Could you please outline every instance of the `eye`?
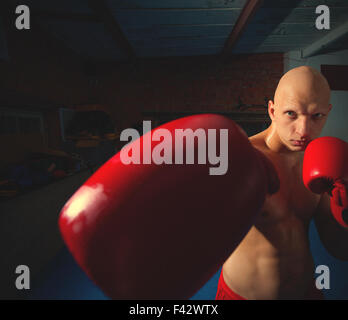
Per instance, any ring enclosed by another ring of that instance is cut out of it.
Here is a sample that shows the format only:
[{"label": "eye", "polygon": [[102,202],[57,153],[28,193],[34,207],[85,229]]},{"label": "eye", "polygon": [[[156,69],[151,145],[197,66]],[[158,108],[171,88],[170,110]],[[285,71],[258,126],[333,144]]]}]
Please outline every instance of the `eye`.
[{"label": "eye", "polygon": [[320,113],[317,113],[313,115],[313,118],[316,119],[320,119],[324,117],[324,114]]},{"label": "eye", "polygon": [[296,117],[296,113],[293,111],[289,110],[285,112],[290,118],[295,118]]}]

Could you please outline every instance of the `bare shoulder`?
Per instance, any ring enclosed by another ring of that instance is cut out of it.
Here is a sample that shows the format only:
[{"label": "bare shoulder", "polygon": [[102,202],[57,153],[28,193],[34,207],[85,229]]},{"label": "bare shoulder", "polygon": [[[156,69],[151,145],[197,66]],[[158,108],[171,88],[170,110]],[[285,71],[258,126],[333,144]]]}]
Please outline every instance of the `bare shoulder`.
[{"label": "bare shoulder", "polygon": [[248,138],[253,147],[262,152],[274,165],[277,160],[277,158],[273,151],[270,149],[266,143],[266,139],[267,135],[266,130]]},{"label": "bare shoulder", "polygon": [[264,153],[268,153],[269,149],[266,144],[265,139],[265,131],[263,131],[259,133],[250,137],[249,136],[249,140],[254,147],[260,151]]}]

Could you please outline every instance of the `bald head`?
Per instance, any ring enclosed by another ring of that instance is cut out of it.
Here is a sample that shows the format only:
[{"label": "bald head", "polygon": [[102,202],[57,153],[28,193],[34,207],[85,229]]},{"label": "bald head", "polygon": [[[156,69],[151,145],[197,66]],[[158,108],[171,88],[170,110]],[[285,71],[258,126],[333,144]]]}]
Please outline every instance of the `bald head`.
[{"label": "bald head", "polygon": [[279,105],[283,102],[285,97],[299,101],[303,103],[311,103],[316,102],[322,104],[329,105],[330,97],[330,88],[328,83],[324,76],[320,72],[313,68],[308,66],[300,66],[289,71],[283,75],[278,84],[274,98],[275,105]]},{"label": "bald head", "polygon": [[277,145],[280,149],[284,149],[292,151],[303,151],[308,143],[319,136],[332,106],[330,104],[330,88],[327,81],[321,73],[310,67],[304,66],[293,69],[284,74],[280,80],[277,87],[274,98],[274,102],[270,100],[268,107],[269,114],[272,121],[269,132],[271,132],[267,140],[269,145]]}]

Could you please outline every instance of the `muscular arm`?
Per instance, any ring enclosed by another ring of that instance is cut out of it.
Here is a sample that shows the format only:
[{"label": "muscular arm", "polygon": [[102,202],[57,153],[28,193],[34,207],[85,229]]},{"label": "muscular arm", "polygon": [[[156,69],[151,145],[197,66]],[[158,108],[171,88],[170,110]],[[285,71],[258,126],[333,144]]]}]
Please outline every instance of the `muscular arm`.
[{"label": "muscular arm", "polygon": [[331,255],[340,260],[348,261],[348,230],[339,225],[332,215],[330,207],[330,199],[328,193],[321,194],[322,195],[314,216],[314,221],[318,231],[321,240],[324,246]]}]

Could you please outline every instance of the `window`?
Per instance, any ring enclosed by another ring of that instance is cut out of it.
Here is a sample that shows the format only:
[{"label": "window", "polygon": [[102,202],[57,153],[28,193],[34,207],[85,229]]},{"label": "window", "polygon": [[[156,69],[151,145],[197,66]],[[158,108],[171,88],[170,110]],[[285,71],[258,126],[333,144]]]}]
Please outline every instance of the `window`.
[{"label": "window", "polygon": [[18,110],[14,110],[7,108],[0,108],[0,134],[4,135],[21,134],[43,134],[44,130],[43,129],[43,118],[40,113],[30,112]]}]

